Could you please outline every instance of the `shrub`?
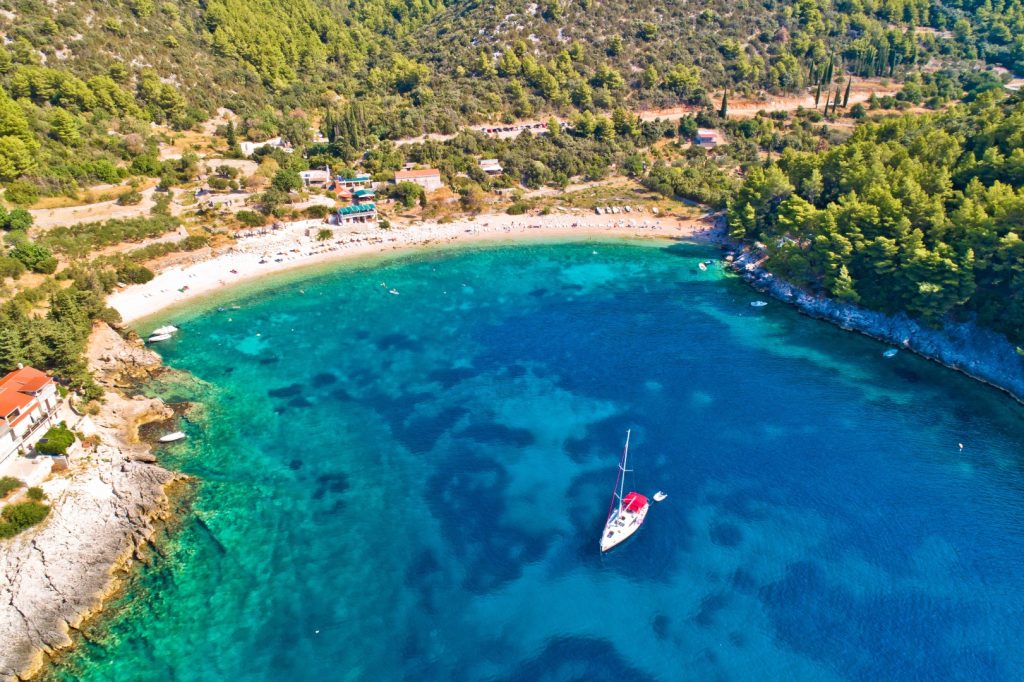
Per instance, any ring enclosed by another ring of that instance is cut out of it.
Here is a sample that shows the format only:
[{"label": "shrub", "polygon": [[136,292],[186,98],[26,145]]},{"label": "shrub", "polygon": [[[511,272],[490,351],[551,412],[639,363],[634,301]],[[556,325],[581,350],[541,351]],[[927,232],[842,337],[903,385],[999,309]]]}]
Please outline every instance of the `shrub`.
[{"label": "shrub", "polygon": [[264,225],[265,221],[265,216],[257,212],[248,210],[241,210],[236,213],[236,218],[244,225],[252,227],[256,227]]},{"label": "shrub", "polygon": [[4,498],[7,494],[23,485],[23,482],[16,478],[8,476],[0,477],[0,499]]},{"label": "shrub", "polygon": [[24,264],[18,259],[7,256],[0,256],[0,279],[9,277],[15,279],[21,276],[26,270]]},{"label": "shrub", "polygon": [[127,283],[137,284],[146,283],[154,278],[154,273],[144,266],[132,263],[126,263],[117,269],[117,276],[119,281]]},{"label": "shrub", "polygon": [[46,496],[43,490],[39,487],[34,486],[28,489],[26,493],[27,497],[31,500],[37,502],[41,502]]},{"label": "shrub", "polygon": [[207,237],[199,235],[190,235],[178,243],[183,251],[193,251],[204,247],[208,245],[209,241]]},{"label": "shrub", "polygon": [[22,205],[27,205],[35,203],[39,198],[39,191],[36,186],[26,181],[21,180],[10,183],[4,194],[5,199],[12,203]]},{"label": "shrub", "polygon": [[321,219],[327,216],[333,209],[329,206],[320,204],[307,207],[304,212],[311,218]]},{"label": "shrub", "polygon": [[137,205],[143,200],[143,196],[137,189],[132,189],[120,195],[116,201],[117,205],[125,206],[130,205]]},{"label": "shrub", "polygon": [[7,506],[0,513],[0,538],[11,538],[27,528],[37,524],[46,518],[51,507],[32,501]]},{"label": "shrub", "polygon": [[66,454],[67,449],[75,442],[75,434],[62,423],[61,424],[50,428],[36,447],[37,451],[43,454],[52,455],[61,455]]},{"label": "shrub", "polygon": [[506,210],[506,213],[510,215],[521,215],[527,212],[528,207],[526,203],[522,201],[517,201],[509,206]]},{"label": "shrub", "polygon": [[22,262],[26,267],[34,272],[45,274],[51,274],[56,270],[57,261],[50,250],[43,246],[25,240],[18,243],[10,253],[10,256]]}]

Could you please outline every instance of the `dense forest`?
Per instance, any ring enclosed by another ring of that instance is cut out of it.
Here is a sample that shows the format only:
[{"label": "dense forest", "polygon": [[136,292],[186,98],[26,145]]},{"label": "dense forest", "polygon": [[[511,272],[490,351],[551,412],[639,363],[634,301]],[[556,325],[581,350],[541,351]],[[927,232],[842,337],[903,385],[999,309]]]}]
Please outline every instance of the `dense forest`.
[{"label": "dense forest", "polygon": [[0,51],[0,181],[9,202],[28,203],[39,195],[69,193],[89,184],[117,182],[128,175],[156,174],[154,122],[182,130],[210,117],[221,106],[243,114],[239,134],[258,140],[281,134],[298,145],[309,141],[310,125],[295,125],[330,110],[357,107],[365,144],[431,131],[452,132],[463,123],[584,111],[609,114],[613,109],[708,103],[711,92],[795,92],[832,78],[880,76],[901,78],[925,66],[961,65],[976,57],[1019,69],[1024,48],[1021,1],[973,6],[919,0],[758,2],[713,0],[705,4],[633,2],[628,8],[586,0],[553,1],[401,0],[211,0],[199,4],[183,0],[46,3],[39,0],[5,0],[0,3],[0,29],[7,38]]},{"label": "dense forest", "polygon": [[751,167],[728,209],[732,236],[763,243],[771,271],[820,292],[887,312],[905,311],[935,324],[949,315],[976,315],[980,322],[1001,331],[1020,344],[1024,336],[1024,100],[991,92],[938,114],[892,118],[861,125],[847,142],[820,152],[785,151],[774,164]]}]

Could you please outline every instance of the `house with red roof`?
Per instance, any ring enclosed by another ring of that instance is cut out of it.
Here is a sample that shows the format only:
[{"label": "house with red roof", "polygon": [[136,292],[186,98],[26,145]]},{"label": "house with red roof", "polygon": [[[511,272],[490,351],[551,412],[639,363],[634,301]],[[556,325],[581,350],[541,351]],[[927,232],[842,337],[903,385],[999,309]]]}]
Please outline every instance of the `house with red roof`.
[{"label": "house with red roof", "polygon": [[60,399],[54,380],[45,373],[31,367],[22,367],[9,373],[0,380],[0,463],[21,450],[28,451],[40,439],[54,420]]},{"label": "house with red roof", "polygon": [[396,171],[394,180],[396,184],[403,182],[411,182],[420,185],[427,192],[431,192],[441,188],[443,185],[439,169],[427,168],[425,169],[407,169]]}]

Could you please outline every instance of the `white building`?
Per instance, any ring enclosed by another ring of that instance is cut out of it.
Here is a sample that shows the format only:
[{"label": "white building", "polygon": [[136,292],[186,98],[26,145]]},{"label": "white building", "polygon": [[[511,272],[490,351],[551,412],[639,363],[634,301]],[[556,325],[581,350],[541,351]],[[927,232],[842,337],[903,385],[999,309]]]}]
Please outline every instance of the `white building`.
[{"label": "white building", "polygon": [[395,183],[410,182],[420,185],[427,192],[431,192],[443,187],[439,169],[427,168],[429,169],[407,170],[400,170],[395,173]]},{"label": "white building", "polygon": [[0,380],[0,463],[21,451],[27,451],[33,447],[52,425],[60,401],[55,382],[43,372],[30,367],[25,367],[11,372]]},{"label": "white building", "polygon": [[479,168],[485,173],[489,175],[500,175],[504,170],[497,159],[483,159],[479,161]]},{"label": "white building", "polygon": [[331,181],[331,175],[329,169],[325,170],[314,169],[302,171],[299,174],[305,187],[321,188],[326,187]]},{"label": "white building", "polygon": [[719,131],[713,129],[699,128],[694,140],[695,145],[708,149],[712,149],[720,145],[724,144],[724,139],[722,135]]},{"label": "white building", "polygon": [[291,146],[280,137],[275,137],[262,142],[243,141],[239,144],[242,154],[247,157],[250,156],[257,150],[266,147],[276,148],[289,153],[293,151]]}]

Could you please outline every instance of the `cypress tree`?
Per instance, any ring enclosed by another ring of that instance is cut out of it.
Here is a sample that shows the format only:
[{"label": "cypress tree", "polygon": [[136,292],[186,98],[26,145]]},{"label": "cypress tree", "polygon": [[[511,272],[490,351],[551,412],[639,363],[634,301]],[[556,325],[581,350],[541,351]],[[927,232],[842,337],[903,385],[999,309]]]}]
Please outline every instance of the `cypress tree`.
[{"label": "cypress tree", "polygon": [[723,93],[719,114],[719,116],[723,119],[727,118],[728,108],[728,94],[726,89]]},{"label": "cypress tree", "polygon": [[233,121],[229,121],[227,125],[226,132],[226,141],[229,149],[234,148],[237,144],[237,136],[235,126]]},{"label": "cypress tree", "polygon": [[842,105],[845,109],[848,105],[851,89],[852,81],[852,75],[848,80],[843,99]]},{"label": "cypress tree", "polygon": [[832,111],[832,115],[835,116],[836,114],[836,109],[838,105],[840,97],[840,89],[838,84],[833,98]]},{"label": "cypress tree", "polygon": [[825,74],[825,85],[830,85],[832,81],[833,76],[834,60],[834,54],[830,54],[829,62],[828,63]]},{"label": "cypress tree", "polygon": [[822,88],[820,80],[817,85],[815,96],[815,108],[817,108],[819,104],[821,91]]}]

